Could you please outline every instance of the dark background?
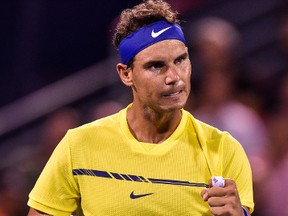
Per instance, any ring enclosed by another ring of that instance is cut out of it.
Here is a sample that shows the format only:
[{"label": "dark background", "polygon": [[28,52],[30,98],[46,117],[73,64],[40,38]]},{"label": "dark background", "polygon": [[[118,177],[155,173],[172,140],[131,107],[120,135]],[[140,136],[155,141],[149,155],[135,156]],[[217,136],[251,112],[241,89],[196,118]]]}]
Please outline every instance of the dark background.
[{"label": "dark background", "polygon": [[2,1],[0,9],[1,23],[1,32],[0,37],[1,45],[0,50],[1,54],[0,63],[1,78],[0,83],[0,107],[20,98],[40,88],[79,70],[89,66],[107,57],[111,41],[108,37],[112,21],[119,13],[123,8],[131,6],[140,1],[133,0],[131,1],[124,1],[110,0],[100,1],[50,0],[25,0],[23,1]]},{"label": "dark background", "polygon": [[[0,63],[1,78],[0,83],[0,107],[1,107],[55,81],[96,63],[108,57],[111,45],[111,36],[114,25],[113,24],[122,9],[132,6],[142,1],[138,0],[121,1],[117,0],[93,1],[95,0],[30,0],[16,1],[2,1],[0,4],[1,32],[0,37],[1,45],[0,50],[1,54]],[[175,2],[170,1],[175,8],[183,13],[191,8],[196,8],[207,4],[210,1],[192,1],[184,0]]]}]

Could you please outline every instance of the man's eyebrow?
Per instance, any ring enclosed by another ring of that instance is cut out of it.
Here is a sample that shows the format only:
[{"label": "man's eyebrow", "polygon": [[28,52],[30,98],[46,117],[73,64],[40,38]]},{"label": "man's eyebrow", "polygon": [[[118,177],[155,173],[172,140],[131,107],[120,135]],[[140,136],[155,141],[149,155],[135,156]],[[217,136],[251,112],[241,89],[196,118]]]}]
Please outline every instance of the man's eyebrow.
[{"label": "man's eyebrow", "polygon": [[164,61],[160,60],[152,60],[150,61],[149,61],[145,63],[144,63],[143,67],[146,68],[152,65],[159,64],[164,64]]},{"label": "man's eyebrow", "polygon": [[179,55],[176,59],[180,58],[184,58],[188,57],[188,53],[186,52],[184,53]]},{"label": "man's eyebrow", "polygon": [[[144,63],[143,67],[146,68],[152,65],[159,64],[163,64],[166,62],[162,60],[151,60],[149,61],[145,63]],[[174,59],[176,60],[180,58],[186,58],[188,57],[188,53],[186,52],[185,52],[181,54]]]}]

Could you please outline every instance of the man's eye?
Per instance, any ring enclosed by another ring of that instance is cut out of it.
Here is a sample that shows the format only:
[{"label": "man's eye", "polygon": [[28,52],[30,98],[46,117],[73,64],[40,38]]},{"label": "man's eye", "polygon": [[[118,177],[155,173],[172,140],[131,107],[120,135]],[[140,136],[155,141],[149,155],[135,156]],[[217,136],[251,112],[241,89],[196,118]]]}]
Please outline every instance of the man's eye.
[{"label": "man's eye", "polygon": [[176,63],[180,63],[185,60],[185,57],[180,57],[176,59]]},{"label": "man's eye", "polygon": [[163,64],[161,63],[156,63],[152,64],[148,67],[152,69],[154,68],[155,69],[159,69],[163,67]]}]

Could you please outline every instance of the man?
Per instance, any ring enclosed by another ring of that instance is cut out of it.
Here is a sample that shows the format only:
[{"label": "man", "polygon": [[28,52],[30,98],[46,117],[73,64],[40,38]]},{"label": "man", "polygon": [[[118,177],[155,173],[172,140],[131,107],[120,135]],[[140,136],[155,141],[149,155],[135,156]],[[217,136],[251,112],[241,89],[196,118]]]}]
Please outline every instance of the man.
[{"label": "man", "polygon": [[[243,216],[253,211],[252,177],[249,163],[241,145],[227,133],[222,132],[197,120],[189,113],[183,109],[190,92],[191,65],[183,33],[178,23],[177,15],[166,2],[157,0],[148,0],[130,9],[123,11],[114,36],[114,44],[119,50],[122,63],[117,64],[117,71],[123,83],[131,88],[133,93],[133,103],[118,113],[69,131],[56,148],[29,196],[28,204],[31,208],[28,215],[69,215],[75,211],[80,215],[222,215]],[[212,183],[207,184],[211,177],[216,175],[225,177],[222,187],[211,187]]]}]

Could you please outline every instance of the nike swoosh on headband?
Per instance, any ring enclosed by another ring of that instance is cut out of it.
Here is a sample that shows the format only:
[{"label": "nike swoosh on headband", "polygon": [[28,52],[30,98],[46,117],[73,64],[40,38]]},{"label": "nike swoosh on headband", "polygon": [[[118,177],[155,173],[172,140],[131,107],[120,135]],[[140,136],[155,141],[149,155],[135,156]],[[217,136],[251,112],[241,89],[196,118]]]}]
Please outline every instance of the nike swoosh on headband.
[{"label": "nike swoosh on headband", "polygon": [[167,27],[157,32],[154,32],[154,29],[152,30],[151,35],[153,38],[157,38],[157,37],[169,29],[173,27],[172,26],[168,26],[170,27]]},{"label": "nike swoosh on headband", "polygon": [[134,191],[132,191],[130,195],[131,200],[132,199],[136,199],[151,195],[154,193],[139,194],[138,195],[134,194]]}]

